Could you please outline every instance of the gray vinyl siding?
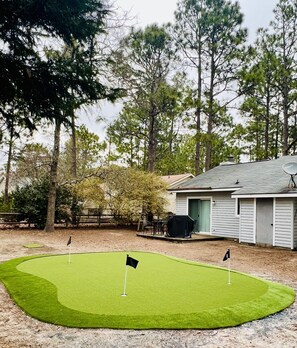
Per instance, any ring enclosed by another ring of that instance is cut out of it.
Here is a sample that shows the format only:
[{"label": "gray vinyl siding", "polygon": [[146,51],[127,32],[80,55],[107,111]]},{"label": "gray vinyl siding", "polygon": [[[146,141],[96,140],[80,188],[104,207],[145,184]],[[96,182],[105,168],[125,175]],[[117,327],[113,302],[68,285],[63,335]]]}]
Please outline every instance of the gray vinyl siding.
[{"label": "gray vinyl siding", "polygon": [[185,194],[177,193],[176,196],[176,215],[187,215],[187,195]]},{"label": "gray vinyl siding", "polygon": [[293,228],[293,222],[294,218],[293,211],[293,199],[275,199],[275,210],[274,233],[274,246],[284,247],[288,248],[292,248]]},{"label": "gray vinyl siding", "polygon": [[[240,217],[236,216],[236,200],[231,198],[229,193],[177,193],[176,198],[176,215],[188,215],[188,198],[210,197],[213,203],[211,205],[211,234],[213,235],[231,238],[238,238],[239,242],[250,243],[255,243],[255,208],[254,199],[240,199]],[[297,248],[297,199],[276,198],[274,205],[274,238],[273,245],[278,247]]]},{"label": "gray vinyl siding", "polygon": [[188,199],[191,198],[198,198],[196,199],[207,197],[212,197],[213,195],[209,193],[203,194],[205,193],[177,193],[176,198],[176,214],[179,215],[188,215]]},{"label": "gray vinyl siding", "polygon": [[188,198],[197,198],[210,197],[212,202],[211,207],[211,233],[212,235],[230,238],[239,238],[239,218],[236,214],[236,206],[235,208],[236,200],[231,197],[231,193],[177,193],[176,198],[176,215],[188,215]]},{"label": "gray vinyl siding", "polygon": [[214,203],[212,206],[212,235],[224,237],[229,238],[234,238],[239,239],[239,218],[236,214],[236,200],[230,197],[231,193],[227,194],[219,194],[213,195],[213,199]]},{"label": "gray vinyl siding", "polygon": [[293,210],[294,216],[294,226],[293,230],[294,232],[293,239],[293,248],[296,249],[297,249],[297,199],[295,199],[294,202],[294,212]]},{"label": "gray vinyl siding", "polygon": [[241,199],[240,204],[240,225],[239,230],[240,228],[239,237],[239,242],[250,243],[255,243],[255,210],[254,199]]}]

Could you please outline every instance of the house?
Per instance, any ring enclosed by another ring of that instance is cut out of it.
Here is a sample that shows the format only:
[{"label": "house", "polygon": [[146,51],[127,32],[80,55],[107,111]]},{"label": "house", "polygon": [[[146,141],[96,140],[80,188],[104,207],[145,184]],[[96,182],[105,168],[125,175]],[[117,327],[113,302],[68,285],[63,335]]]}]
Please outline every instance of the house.
[{"label": "house", "polygon": [[279,159],[239,164],[225,163],[183,183],[175,185],[170,190],[176,194],[176,215],[190,215],[195,221],[195,227],[194,231],[238,240],[243,243],[266,245],[296,249],[297,245],[297,189],[294,180],[294,175],[287,174],[284,170],[293,163],[293,167],[297,167],[297,156],[284,156]]},{"label": "house", "polygon": [[[192,178],[194,178],[194,174],[185,173],[187,174],[169,175],[165,176],[161,176],[161,179],[165,182],[167,186],[167,190],[169,190],[173,187],[181,184]],[[166,199],[167,203],[164,209],[164,211],[169,212],[176,213],[176,196],[175,192],[171,192],[167,191],[164,198]]]}]

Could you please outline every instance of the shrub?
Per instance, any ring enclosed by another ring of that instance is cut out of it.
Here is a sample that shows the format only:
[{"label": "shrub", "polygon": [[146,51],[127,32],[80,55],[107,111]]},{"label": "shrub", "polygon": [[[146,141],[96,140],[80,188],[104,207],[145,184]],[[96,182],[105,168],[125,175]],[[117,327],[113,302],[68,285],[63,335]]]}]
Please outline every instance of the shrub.
[{"label": "shrub", "polygon": [[8,203],[4,203],[4,195],[1,195],[0,198],[0,212],[11,212],[13,209],[13,200],[10,194],[9,198]]},{"label": "shrub", "polygon": [[[28,219],[28,223],[33,223],[35,227],[40,229],[44,228],[46,222],[47,212],[48,199],[49,185],[49,179],[46,177],[39,180],[33,181],[32,183],[22,187],[17,187],[15,191],[11,193],[13,198],[14,204],[14,208],[17,212],[22,214],[24,218]],[[60,208],[62,205],[63,207],[67,206],[71,208],[73,200],[73,196],[68,188],[64,186],[58,186],[57,190],[56,205],[56,220],[58,221],[65,218],[65,210]]]}]

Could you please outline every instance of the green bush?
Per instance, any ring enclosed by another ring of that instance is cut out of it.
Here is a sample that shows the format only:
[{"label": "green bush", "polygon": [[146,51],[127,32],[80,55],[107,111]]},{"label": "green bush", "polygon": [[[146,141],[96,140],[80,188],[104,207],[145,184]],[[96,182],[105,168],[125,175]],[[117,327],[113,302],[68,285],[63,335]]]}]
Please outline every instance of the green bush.
[{"label": "green bush", "polygon": [[[49,180],[46,176],[45,178],[32,182],[32,183],[22,187],[17,187],[15,191],[11,193],[13,198],[14,204],[14,209],[19,213],[37,228],[41,229],[45,226],[47,214],[48,197],[49,189]],[[73,201],[73,197],[70,190],[66,187],[62,186],[58,186],[57,190],[56,203],[56,221],[58,221],[65,218],[65,210],[59,208],[62,206],[66,206],[71,208]]]},{"label": "green bush", "polygon": [[13,205],[13,200],[10,196],[9,194],[9,198],[8,203],[4,203],[4,197],[3,193],[0,197],[0,212],[9,212],[13,211],[14,206]]}]

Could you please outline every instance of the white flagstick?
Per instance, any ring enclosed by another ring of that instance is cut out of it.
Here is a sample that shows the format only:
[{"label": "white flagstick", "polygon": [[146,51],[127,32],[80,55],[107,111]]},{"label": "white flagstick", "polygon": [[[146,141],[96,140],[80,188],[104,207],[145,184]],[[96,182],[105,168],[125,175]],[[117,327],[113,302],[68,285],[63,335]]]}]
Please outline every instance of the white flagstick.
[{"label": "white flagstick", "polygon": [[71,244],[67,247],[69,247],[68,258],[68,262],[70,265],[71,261]]},{"label": "white flagstick", "polygon": [[124,291],[122,295],[120,296],[127,296],[126,291],[126,286],[127,276],[127,272],[128,266],[126,265],[125,277],[124,282]]},{"label": "white flagstick", "polygon": [[68,254],[68,262],[70,265],[71,261],[71,249],[72,237],[70,236],[68,241],[67,244],[68,249],[69,247]]},{"label": "white flagstick", "polygon": [[228,285],[231,285],[231,273],[230,275],[231,271],[230,273],[231,267],[231,254],[228,260]]}]

